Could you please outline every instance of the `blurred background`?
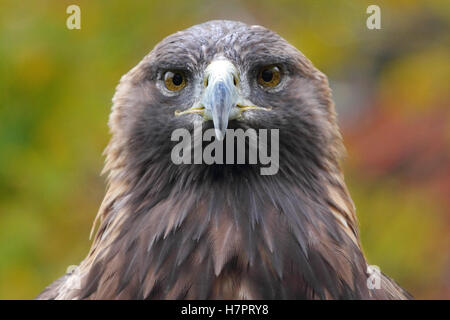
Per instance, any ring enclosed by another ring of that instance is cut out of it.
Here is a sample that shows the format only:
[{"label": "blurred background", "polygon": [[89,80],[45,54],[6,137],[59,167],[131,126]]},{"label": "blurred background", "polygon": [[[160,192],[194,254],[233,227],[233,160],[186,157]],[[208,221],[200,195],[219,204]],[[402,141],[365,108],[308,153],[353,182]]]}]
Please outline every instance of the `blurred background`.
[{"label": "blurred background", "polygon": [[[105,180],[100,174],[104,160],[102,153],[109,139],[107,120],[115,87],[122,75],[135,65],[164,37],[178,30],[212,19],[232,19],[265,26],[277,32],[298,48],[329,77],[348,154],[344,164],[346,179],[359,215],[363,247],[370,263],[378,266],[419,299],[450,298],[450,31],[450,1],[298,1],[274,0],[232,1],[191,0],[151,1],[132,0],[122,1],[56,1],[26,1],[0,0],[0,299],[33,299],[44,287],[64,273],[69,265],[78,264],[88,252],[90,228],[105,191]],[[81,30],[68,30],[66,9],[72,3],[81,7]],[[381,7],[381,30],[368,30],[366,9],[372,3]]]}]

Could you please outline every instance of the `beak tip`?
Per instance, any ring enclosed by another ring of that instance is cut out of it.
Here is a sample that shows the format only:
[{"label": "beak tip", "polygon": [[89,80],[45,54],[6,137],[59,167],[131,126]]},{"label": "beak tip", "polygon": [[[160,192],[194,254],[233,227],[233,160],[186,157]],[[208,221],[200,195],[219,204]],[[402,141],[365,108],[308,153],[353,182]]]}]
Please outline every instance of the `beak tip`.
[{"label": "beak tip", "polygon": [[223,130],[215,129],[215,133],[218,140],[221,141],[224,139],[225,134],[225,130],[221,131]]}]

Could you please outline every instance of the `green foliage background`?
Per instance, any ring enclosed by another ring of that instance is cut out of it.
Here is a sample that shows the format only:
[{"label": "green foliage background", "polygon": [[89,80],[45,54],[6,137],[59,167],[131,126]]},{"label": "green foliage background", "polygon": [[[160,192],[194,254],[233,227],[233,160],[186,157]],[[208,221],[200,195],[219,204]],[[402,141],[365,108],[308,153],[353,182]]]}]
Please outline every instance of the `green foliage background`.
[{"label": "green foliage background", "polygon": [[[418,298],[450,298],[449,221],[450,166],[449,59],[449,29],[450,7],[448,1],[292,1],[284,0],[224,1],[180,0],[162,1],[118,0],[26,1],[0,0],[0,299],[27,299],[35,297],[44,287],[64,273],[68,265],[79,264],[90,247],[88,235],[105,189],[104,177],[100,177],[103,161],[102,152],[109,139],[107,123],[113,93],[118,80],[164,37],[178,30],[212,19],[229,19],[264,25],[277,32],[301,50],[330,78],[349,155],[344,164],[346,176],[360,219],[362,242],[370,263],[377,265]],[[383,155],[396,154],[406,147],[400,138],[407,128],[413,128],[429,115],[433,119],[420,132],[413,130],[406,136],[415,141],[418,133],[424,142],[398,161]],[[366,29],[366,9],[369,4],[379,4],[382,15],[382,29],[374,31]],[[66,6],[77,3],[81,8],[81,30],[67,30]],[[431,151],[425,148],[436,141],[441,141],[433,154],[412,168],[409,164]],[[387,122],[382,119],[398,119],[389,128],[393,134],[387,137],[379,127]],[[383,142],[367,146],[366,140]],[[437,132],[432,131],[439,123],[443,129]],[[367,156],[368,150],[381,158]]]}]

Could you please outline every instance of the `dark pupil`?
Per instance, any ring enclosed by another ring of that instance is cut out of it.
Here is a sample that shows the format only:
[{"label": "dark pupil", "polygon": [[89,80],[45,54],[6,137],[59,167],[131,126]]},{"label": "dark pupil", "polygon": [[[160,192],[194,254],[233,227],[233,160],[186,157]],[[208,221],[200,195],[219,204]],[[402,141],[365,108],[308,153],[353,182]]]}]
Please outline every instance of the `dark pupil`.
[{"label": "dark pupil", "polygon": [[262,79],[266,82],[270,82],[273,78],[273,74],[272,70],[268,69],[267,69],[263,70],[263,71],[261,75]]},{"label": "dark pupil", "polygon": [[181,74],[177,73],[175,74],[174,75],[172,79],[173,84],[177,86],[181,85],[183,81],[183,78]]}]

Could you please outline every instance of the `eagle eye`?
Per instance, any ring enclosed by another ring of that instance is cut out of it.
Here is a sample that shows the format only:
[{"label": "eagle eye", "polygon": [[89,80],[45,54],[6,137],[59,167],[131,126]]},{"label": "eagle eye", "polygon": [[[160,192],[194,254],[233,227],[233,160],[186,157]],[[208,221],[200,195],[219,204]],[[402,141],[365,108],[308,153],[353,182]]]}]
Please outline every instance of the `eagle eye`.
[{"label": "eagle eye", "polygon": [[266,66],[262,68],[259,72],[258,77],[257,79],[259,84],[265,87],[274,87],[278,85],[280,83],[281,79],[281,74],[280,70],[277,66],[271,65],[270,66]]},{"label": "eagle eye", "polygon": [[186,80],[184,75],[182,72],[178,71],[167,71],[164,75],[164,80],[166,88],[170,90],[171,91],[178,91],[184,88],[186,84]]}]

